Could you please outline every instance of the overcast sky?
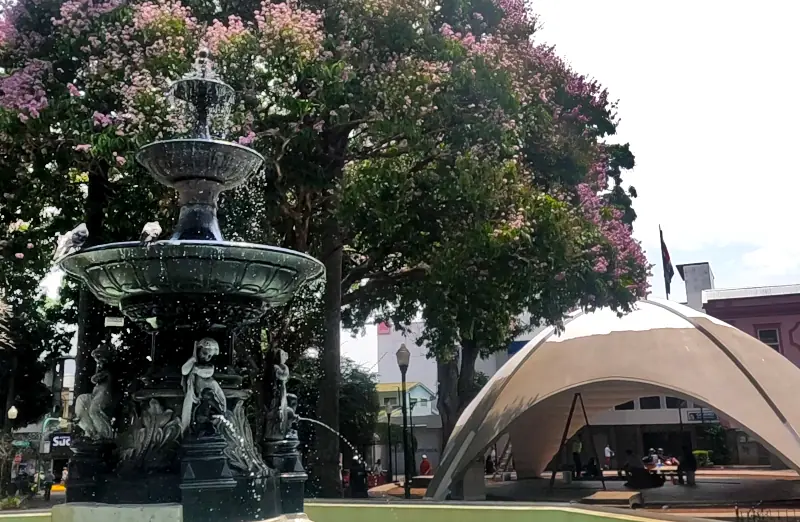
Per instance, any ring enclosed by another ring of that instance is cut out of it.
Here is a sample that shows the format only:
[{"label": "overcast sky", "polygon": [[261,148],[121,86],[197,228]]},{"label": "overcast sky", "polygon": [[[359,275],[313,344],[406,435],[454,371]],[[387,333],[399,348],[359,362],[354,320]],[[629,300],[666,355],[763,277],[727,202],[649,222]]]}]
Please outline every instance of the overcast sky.
[{"label": "overcast sky", "polygon": [[[653,267],[652,295],[665,296],[657,229],[661,224],[674,264],[710,261],[719,288],[800,283],[800,241],[795,231],[800,205],[800,180],[797,156],[800,146],[798,89],[800,38],[800,2],[790,0],[744,1],[705,0],[658,2],[635,0],[532,0],[543,27],[537,40],[552,44],[580,72],[599,80],[619,102],[619,141],[631,143],[637,166],[625,179],[637,188],[635,236],[642,241]],[[366,337],[346,340],[343,353],[369,366],[376,362],[376,335],[374,327]],[[684,300],[683,284],[676,272],[672,285],[672,299]]]}]

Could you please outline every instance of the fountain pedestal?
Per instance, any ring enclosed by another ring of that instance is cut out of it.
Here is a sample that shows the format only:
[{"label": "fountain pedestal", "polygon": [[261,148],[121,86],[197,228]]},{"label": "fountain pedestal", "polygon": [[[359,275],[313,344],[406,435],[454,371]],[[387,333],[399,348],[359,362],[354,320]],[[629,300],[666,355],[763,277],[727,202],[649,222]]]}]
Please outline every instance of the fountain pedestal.
[{"label": "fountain pedestal", "polygon": [[195,520],[199,522],[207,521],[211,522],[219,519],[221,510],[229,501],[237,484],[229,467],[223,451],[228,443],[220,436],[213,436],[202,438],[193,438],[193,440],[184,440],[182,444],[181,473],[181,483],[180,487],[185,516],[190,520]]},{"label": "fountain pedestal", "polygon": [[104,495],[105,485],[105,476],[110,470],[110,465],[115,446],[113,443],[104,441],[98,442],[88,440],[81,438],[73,442],[70,449],[74,453],[69,462],[67,484],[67,502],[96,502]]},{"label": "fountain pedestal", "polygon": [[280,481],[281,502],[282,514],[296,514],[304,512],[304,485],[308,477],[302,464],[299,448],[300,442],[296,439],[287,439],[278,441],[268,441],[265,445],[265,459],[268,466],[279,473]]}]

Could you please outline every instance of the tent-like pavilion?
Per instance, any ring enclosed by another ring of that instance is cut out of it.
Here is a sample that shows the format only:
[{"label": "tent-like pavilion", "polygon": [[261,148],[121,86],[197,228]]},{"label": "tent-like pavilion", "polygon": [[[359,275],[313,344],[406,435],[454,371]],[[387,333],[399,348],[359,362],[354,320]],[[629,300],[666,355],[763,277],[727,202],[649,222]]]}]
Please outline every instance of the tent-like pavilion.
[{"label": "tent-like pavilion", "polygon": [[[445,499],[454,480],[461,480],[469,469],[480,469],[486,449],[505,433],[509,435],[513,448],[514,462],[519,478],[538,477],[558,450],[574,396],[581,392],[590,423],[593,416],[638,396],[667,394],[707,405],[727,422],[746,432],[789,466],[800,472],[800,409],[797,405],[796,393],[800,387],[800,369],[770,347],[730,325],[688,307],[660,299],[639,301],[633,311],[620,317],[611,310],[603,309],[590,313],[577,312],[569,317],[562,332],[547,327],[510,359],[493,377],[462,414],[448,443],[426,496],[438,499]],[[570,424],[569,437],[584,426],[583,415],[575,413]]]}]

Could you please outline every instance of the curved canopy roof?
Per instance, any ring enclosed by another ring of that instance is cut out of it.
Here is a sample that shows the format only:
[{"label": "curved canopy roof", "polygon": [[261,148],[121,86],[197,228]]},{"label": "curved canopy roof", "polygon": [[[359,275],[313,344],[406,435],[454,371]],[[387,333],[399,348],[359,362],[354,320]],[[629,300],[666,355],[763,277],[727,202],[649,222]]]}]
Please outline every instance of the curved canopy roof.
[{"label": "curved canopy roof", "polygon": [[[441,462],[427,493],[428,497],[445,498],[451,483],[502,434],[509,433],[513,446],[515,467],[520,476],[538,476],[557,451],[574,394],[581,391],[589,418],[637,396],[665,393],[707,405],[721,417],[736,424],[794,469],[800,471],[800,409],[796,405],[796,392],[800,385],[800,370],[776,351],[747,334],[719,320],[682,305],[658,299],[638,302],[634,311],[621,317],[607,309],[571,315],[560,335],[552,328],[546,328],[510,359],[493,377],[462,414],[444,452]],[[585,424],[579,409],[572,419],[570,436]]]}]

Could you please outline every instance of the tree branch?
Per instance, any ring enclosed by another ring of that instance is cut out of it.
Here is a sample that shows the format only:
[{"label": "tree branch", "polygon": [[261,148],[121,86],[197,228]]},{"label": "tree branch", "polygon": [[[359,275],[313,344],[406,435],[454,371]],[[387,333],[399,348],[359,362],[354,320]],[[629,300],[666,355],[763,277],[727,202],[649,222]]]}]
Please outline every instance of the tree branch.
[{"label": "tree branch", "polygon": [[342,305],[350,304],[363,296],[363,295],[407,281],[420,281],[430,273],[430,267],[424,263],[415,267],[402,269],[394,273],[388,274],[383,272],[370,276],[367,283],[353,290],[349,288],[343,288]]}]

